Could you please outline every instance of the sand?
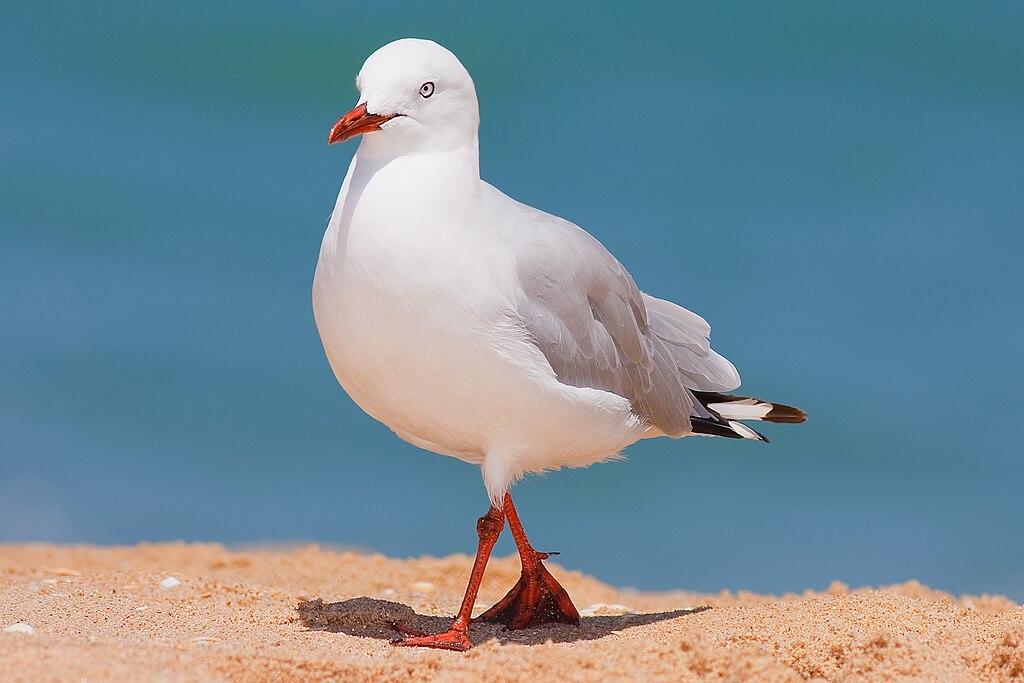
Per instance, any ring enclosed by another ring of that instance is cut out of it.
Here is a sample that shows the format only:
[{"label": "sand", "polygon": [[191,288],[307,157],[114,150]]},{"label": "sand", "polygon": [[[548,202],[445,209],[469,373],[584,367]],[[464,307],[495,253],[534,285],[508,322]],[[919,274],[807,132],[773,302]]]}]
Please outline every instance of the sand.
[{"label": "sand", "polygon": [[[426,631],[443,631],[458,606],[471,563],[467,556],[395,560],[378,555],[323,550],[315,546],[234,552],[214,544],[162,544],[112,548],[23,545],[0,546],[0,681],[206,681],[633,680],[875,680],[998,681],[1024,680],[1024,608],[1003,597],[953,597],[912,582],[877,590],[833,585],[827,592],[777,597],[748,594],[643,593],[617,590],[590,577],[548,564],[584,614],[581,627],[555,626],[512,632],[488,624],[471,628],[476,647],[467,653],[393,647],[393,620]],[[502,596],[519,576],[516,558],[493,559],[481,591],[478,612]]]}]

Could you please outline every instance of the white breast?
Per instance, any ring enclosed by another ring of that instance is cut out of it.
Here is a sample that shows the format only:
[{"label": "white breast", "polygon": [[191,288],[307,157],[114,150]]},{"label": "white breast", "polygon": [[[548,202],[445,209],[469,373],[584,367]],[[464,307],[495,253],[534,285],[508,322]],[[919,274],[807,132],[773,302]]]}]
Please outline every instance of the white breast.
[{"label": "white breast", "polygon": [[436,207],[430,193],[403,195],[398,202],[390,191],[402,169],[377,169],[370,182],[360,183],[356,169],[351,169],[323,242],[315,278],[313,300],[315,317],[329,361],[340,383],[359,406],[405,439],[430,450],[478,463],[498,451],[513,475],[567,465],[585,465],[615,453],[642,433],[625,399],[606,392],[563,386],[518,322],[515,309],[518,284],[511,255],[493,233],[500,225],[466,225],[464,218],[474,216],[473,194],[461,193],[461,206]]}]

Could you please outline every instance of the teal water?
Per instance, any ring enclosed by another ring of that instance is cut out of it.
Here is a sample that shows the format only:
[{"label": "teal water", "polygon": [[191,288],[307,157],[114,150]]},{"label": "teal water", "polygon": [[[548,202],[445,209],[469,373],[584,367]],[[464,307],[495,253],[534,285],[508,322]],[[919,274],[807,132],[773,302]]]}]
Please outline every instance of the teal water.
[{"label": "teal water", "polygon": [[646,290],[701,312],[713,324],[715,347],[738,365],[750,393],[799,405],[812,415],[805,426],[768,425],[772,445],[705,439],[647,441],[628,449],[629,460],[528,479],[515,489],[524,521],[538,548],[561,551],[560,562],[613,583],[651,589],[786,591],[917,579],[951,592],[999,592],[1024,601],[1024,422],[1017,397],[1024,383],[1021,253],[1024,249],[1024,5],[1016,2],[807,2],[630,5],[602,11],[596,3],[518,3],[483,9],[478,3],[260,4],[18,3],[0,11],[0,404],[0,539],[106,543],[177,539],[237,542],[302,539],[370,548],[398,556],[471,552],[486,500],[477,469],[406,445],[359,410],[338,387],[323,356],[311,314],[310,287],[321,236],[355,144],[326,147],[328,127],[355,102],[354,75],[371,50],[399,36],[432,37],[457,52],[475,78],[482,103],[482,174],[514,197],[580,223],[607,244]]}]

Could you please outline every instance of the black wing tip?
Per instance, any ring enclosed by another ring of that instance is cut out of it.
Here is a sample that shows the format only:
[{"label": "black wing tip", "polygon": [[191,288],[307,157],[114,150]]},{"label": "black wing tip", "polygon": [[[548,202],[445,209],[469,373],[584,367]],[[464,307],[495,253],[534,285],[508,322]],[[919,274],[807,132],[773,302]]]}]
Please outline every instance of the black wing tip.
[{"label": "black wing tip", "polygon": [[706,435],[719,436],[729,438],[744,438],[734,431],[726,424],[721,422],[717,422],[706,418],[691,417],[691,427],[693,433]]},{"label": "black wing tip", "polygon": [[779,423],[802,423],[806,421],[808,415],[802,410],[795,407],[777,403],[772,403],[772,409],[762,420]]},{"label": "black wing tip", "polygon": [[[748,437],[734,430],[728,422],[721,422],[712,420],[707,418],[691,417],[691,427],[692,433],[730,438],[755,440]],[[760,441],[770,443],[769,439],[759,432],[744,424],[742,426],[757,435]]]},{"label": "black wing tip", "polygon": [[[796,407],[779,403],[771,402],[772,408],[761,420],[779,423],[801,423],[806,421],[807,413]],[[727,403],[731,401],[749,400],[744,396],[715,392],[691,391],[704,407],[711,403]]]}]

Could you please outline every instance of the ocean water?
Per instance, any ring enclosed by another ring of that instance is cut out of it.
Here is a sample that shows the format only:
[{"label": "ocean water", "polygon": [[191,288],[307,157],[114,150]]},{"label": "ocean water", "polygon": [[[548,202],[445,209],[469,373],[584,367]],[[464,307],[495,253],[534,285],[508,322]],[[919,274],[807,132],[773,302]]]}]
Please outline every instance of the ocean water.
[{"label": "ocean water", "polygon": [[404,444],[357,408],[335,383],[320,346],[311,311],[310,287],[322,233],[355,144],[326,147],[327,129],[357,100],[352,78],[373,48],[401,36],[431,37],[457,52],[476,80],[482,108],[482,174],[515,198],[576,221],[606,243],[645,289],[698,311],[712,323],[714,347],[736,363],[751,394],[804,407],[809,423],[765,427],[772,444],[705,439],[647,441],[629,448],[627,460],[527,479],[514,489],[524,522],[537,548],[562,551],[559,562],[617,585],[653,589],[796,591],[842,582],[877,585],[915,578],[951,592],[997,592],[1024,601],[1024,450],[1021,446],[1024,320],[1024,5],[1016,2],[821,2],[632,4],[607,10],[594,3],[430,3],[394,1],[385,4],[9,3],[0,13],[0,501],[0,541],[124,543],[178,539],[243,543],[301,539],[371,549],[399,556],[473,551],[475,519],[488,505],[476,468]]}]

